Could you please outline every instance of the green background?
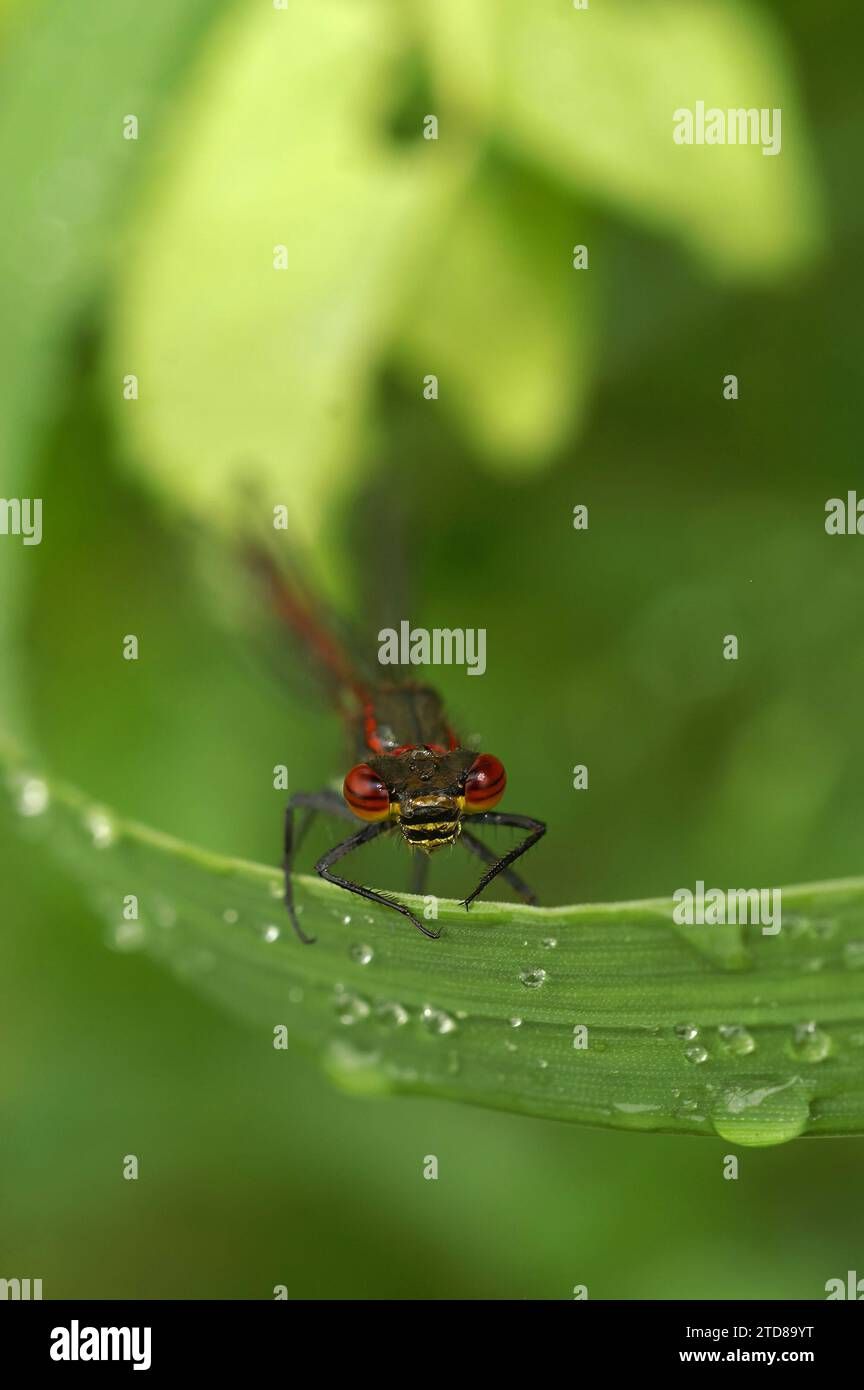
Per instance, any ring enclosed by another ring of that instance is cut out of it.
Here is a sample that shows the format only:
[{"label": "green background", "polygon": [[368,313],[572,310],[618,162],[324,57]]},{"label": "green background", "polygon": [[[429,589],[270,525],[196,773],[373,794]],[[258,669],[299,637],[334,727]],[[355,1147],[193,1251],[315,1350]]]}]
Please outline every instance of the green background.
[{"label": "green background", "polygon": [[[0,108],[0,139],[18,192],[0,244],[10,317],[4,352],[4,494],[43,497],[46,536],[38,549],[1,537],[6,637],[2,667],[8,721],[48,769],[129,815],[213,849],[276,863],[284,795],[272,790],[273,765],[286,763],[292,787],[316,787],[345,769],[341,732],[289,655],[282,685],[259,666],[260,614],[225,615],[225,594],[202,582],[189,522],[226,525],[225,503],[186,479],[256,474],[269,502],[303,500],[310,565],[371,636],[387,620],[488,629],[489,666],[482,681],[444,667],[434,673],[459,725],[507,763],[509,808],[545,818],[551,829],[525,869],[545,903],[652,897],[701,880],[726,888],[861,873],[861,559],[856,538],[825,536],[824,502],[859,484],[861,132],[851,20],[844,6],[664,4],[655,10],[691,103],[713,89],[685,35],[706,11],[728,26],[745,106],[784,92],[784,152],[691,150],[685,156],[742,156],[765,197],[760,247],[734,181],[702,187],[696,169],[634,184],[643,116],[626,108],[647,50],[620,48],[635,10],[620,4],[590,111],[610,141],[600,163],[563,156],[545,126],[518,100],[505,119],[506,82],[483,108],[482,62],[460,69],[466,37],[429,36],[421,7],[372,7],[392,42],[391,68],[364,129],[383,162],[447,154],[451,130],[460,163],[419,266],[376,269],[394,299],[385,326],[344,288],[375,279],[363,253],[380,224],[352,210],[341,246],[351,274],[324,249],[306,327],[337,306],[355,314],[355,345],[307,420],[291,371],[317,349],[280,308],[252,367],[243,330],[274,283],[222,261],[241,207],[270,276],[273,189],[291,178],[292,203],[317,197],[312,171],[328,161],[327,103],[277,131],[242,191],[210,164],[209,205],[190,208],[201,261],[166,272],[184,215],[165,210],[207,123],[243,126],[207,83],[229,83],[246,50],[230,36],[262,21],[260,6],[222,7],[117,5],[111,21],[87,4],[66,15],[22,2],[0,10],[9,88]],[[861,1141],[811,1141],[741,1153],[739,1181],[722,1180],[726,1142],[595,1132],[429,1101],[343,1098],[308,1060],[275,1050],[141,957],[111,951],[77,885],[9,822],[2,833],[0,1251],[3,1276],[42,1277],[46,1297],[268,1298],[279,1283],[295,1298],[567,1298],[578,1283],[594,1298],[810,1298],[862,1263]],[[489,252],[449,306],[434,278],[475,199]],[[502,65],[552,5],[465,6]],[[333,40],[333,70],[363,62],[343,4],[322,4],[307,65]],[[369,869],[370,881],[405,886],[406,856],[388,845]],[[124,404],[117,382],[141,360],[166,375]],[[463,892],[470,865],[435,861],[435,889]],[[249,428],[250,458],[218,457],[220,435]],[[142,110],[141,149],[117,136],[123,113]],[[426,111],[442,112],[439,143],[419,140]],[[342,347],[338,326],[316,346],[325,366]],[[570,269],[572,243],[590,245],[590,271]],[[441,400],[422,400],[421,376],[439,371]],[[138,634],[142,659],[122,661],[121,638]],[[573,764],[589,765],[590,791],[572,791]],[[140,1181],[122,1181],[122,1157],[139,1155]],[[725,633],[739,635],[738,663],[720,658]],[[739,375],[740,400],[722,400],[725,373]],[[572,530],[574,504],[589,506],[589,531]],[[671,98],[649,97],[668,134]],[[439,1157],[439,1181],[422,1179],[426,1154]],[[336,162],[335,193],[354,176]]]}]

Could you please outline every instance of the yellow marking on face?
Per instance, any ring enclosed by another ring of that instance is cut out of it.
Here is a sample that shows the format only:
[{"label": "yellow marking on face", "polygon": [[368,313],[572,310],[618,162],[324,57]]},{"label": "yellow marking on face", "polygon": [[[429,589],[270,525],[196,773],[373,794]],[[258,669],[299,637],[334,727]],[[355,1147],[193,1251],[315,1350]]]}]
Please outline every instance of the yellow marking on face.
[{"label": "yellow marking on face", "polygon": [[445,821],[417,822],[413,822],[405,828],[409,834],[418,831],[428,831],[445,829],[452,834],[457,832],[457,822],[449,819]]},{"label": "yellow marking on face", "polygon": [[[461,822],[457,820],[433,821],[423,823],[413,823],[408,826],[402,825],[404,838],[410,847],[427,853],[440,847],[453,844],[461,833]],[[422,838],[430,832],[433,832],[433,838]],[[434,832],[444,832],[441,834],[434,834]]]}]

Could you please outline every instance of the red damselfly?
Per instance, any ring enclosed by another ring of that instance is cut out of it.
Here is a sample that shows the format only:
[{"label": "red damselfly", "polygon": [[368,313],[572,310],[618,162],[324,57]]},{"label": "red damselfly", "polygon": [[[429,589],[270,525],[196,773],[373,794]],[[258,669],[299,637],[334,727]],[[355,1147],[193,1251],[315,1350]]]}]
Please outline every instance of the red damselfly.
[{"label": "red damselfly", "polygon": [[[265,579],[274,609],[302,642],[330,687],[336,705],[350,727],[356,760],[345,777],[341,796],[333,788],[293,794],[287,805],[284,828],[284,904],[297,936],[306,944],[313,940],[300,928],[294,902],[292,873],[297,850],[316,813],[328,813],[364,825],[319,858],[314,870],[329,883],[402,914],[424,935],[435,940],[441,933],[430,928],[405,904],[334,872],[334,866],[348,855],[389,833],[401,834],[408,846],[418,852],[412,889],[422,893],[429,854],[445,846],[459,844],[488,867],[463,902],[466,909],[499,874],[527,903],[537,902],[534,893],[510,867],[545,835],[546,824],[534,818],[495,810],[505,791],[507,773],[497,757],[464,747],[448,723],[440,696],[428,685],[416,683],[379,683],[363,673],[344,643],[334,636],[319,604],[262,552],[252,556]],[[511,827],[527,833],[514,847],[499,857],[473,831],[483,825]],[[302,813],[299,828],[294,826],[297,812]]]}]

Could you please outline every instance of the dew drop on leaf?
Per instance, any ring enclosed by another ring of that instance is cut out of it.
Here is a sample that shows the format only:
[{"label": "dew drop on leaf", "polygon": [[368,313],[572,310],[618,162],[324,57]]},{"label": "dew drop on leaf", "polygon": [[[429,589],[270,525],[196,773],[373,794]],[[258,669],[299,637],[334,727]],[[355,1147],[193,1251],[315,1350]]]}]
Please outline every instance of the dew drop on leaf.
[{"label": "dew drop on leaf", "polygon": [[790,1049],[792,1055],[801,1060],[810,1063],[817,1063],[827,1058],[831,1050],[831,1037],[811,1021],[797,1026],[794,1031]]},{"label": "dew drop on leaf", "polygon": [[422,1009],[420,1017],[423,1024],[427,1031],[437,1035],[446,1035],[456,1031],[457,1025],[454,1019],[443,1010],[437,1009],[427,1005]]},{"label": "dew drop on leaf", "polygon": [[400,1027],[407,1023],[409,1016],[407,1011],[398,1001],[384,1001],[375,1008],[375,1018],[383,1025],[389,1027]]},{"label": "dew drop on leaf", "polygon": [[353,1025],[366,1019],[370,1013],[370,1004],[359,995],[346,992],[341,992],[336,994],[334,1001],[334,1006],[340,1022],[347,1026]]},{"label": "dew drop on leaf", "polygon": [[146,941],[146,932],[143,922],[133,920],[120,922],[112,928],[108,937],[108,944],[115,950],[119,952],[131,952],[142,949]]},{"label": "dew drop on leaf", "polygon": [[97,808],[88,812],[85,819],[85,825],[91,837],[94,846],[101,849],[110,847],[114,842],[116,835],[116,831],[114,823],[110,816],[104,811]]},{"label": "dew drop on leaf", "polygon": [[718,1032],[722,1046],[726,1052],[734,1056],[747,1056],[755,1050],[756,1044],[754,1039],[747,1029],[739,1025],[719,1025]]},{"label": "dew drop on leaf", "polygon": [[20,784],[18,790],[17,807],[20,814],[26,817],[34,817],[42,814],[47,809],[49,802],[49,794],[47,785],[41,778],[33,777],[26,777]]},{"label": "dew drop on leaf", "polygon": [[738,1087],[725,1090],[711,1111],[711,1119],[716,1133],[729,1141],[746,1146],[766,1146],[786,1142],[804,1133],[809,1116],[809,1101],[805,1090],[798,1077],[788,1081],[776,1084],[768,1082],[749,1087]]}]

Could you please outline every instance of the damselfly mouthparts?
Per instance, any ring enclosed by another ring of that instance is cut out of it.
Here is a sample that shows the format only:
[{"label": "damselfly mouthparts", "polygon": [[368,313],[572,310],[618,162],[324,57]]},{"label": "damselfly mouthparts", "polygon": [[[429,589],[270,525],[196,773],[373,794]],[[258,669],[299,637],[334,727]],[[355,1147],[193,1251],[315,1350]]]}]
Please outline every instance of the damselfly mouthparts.
[{"label": "damselfly mouthparts", "polygon": [[[276,610],[302,640],[329,683],[354,736],[357,761],[345,777],[341,796],[333,789],[292,795],[286,809],[284,833],[284,903],[295,931],[304,944],[311,941],[299,925],[294,903],[292,875],[295,854],[314,816],[321,811],[365,824],[319,859],[314,870],[329,883],[405,915],[427,938],[439,936],[405,905],[377,891],[336,874],[333,867],[347,855],[394,831],[418,854],[412,889],[422,893],[429,855],[444,846],[459,844],[488,867],[464,902],[466,909],[499,874],[527,903],[537,902],[534,894],[510,867],[545,834],[546,824],[531,817],[495,811],[506,789],[506,771],[498,758],[463,747],[446,720],[442,703],[434,690],[422,684],[377,684],[360,676],[345,647],[330,634],[309,599],[288,583],[270,559],[259,554],[254,559],[264,572]],[[528,832],[512,849],[498,857],[473,831],[479,825],[505,826]],[[302,812],[299,828],[295,831],[295,813]]]}]

